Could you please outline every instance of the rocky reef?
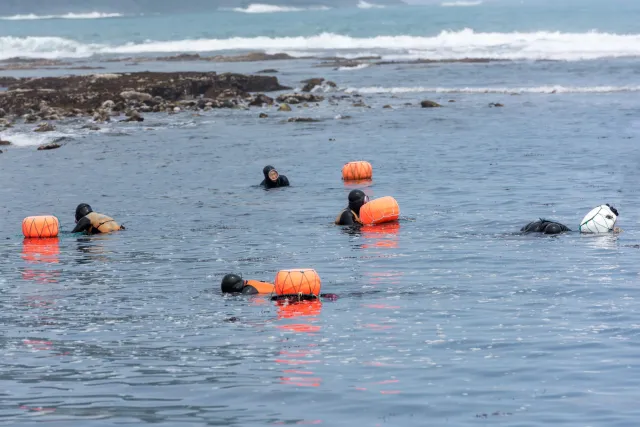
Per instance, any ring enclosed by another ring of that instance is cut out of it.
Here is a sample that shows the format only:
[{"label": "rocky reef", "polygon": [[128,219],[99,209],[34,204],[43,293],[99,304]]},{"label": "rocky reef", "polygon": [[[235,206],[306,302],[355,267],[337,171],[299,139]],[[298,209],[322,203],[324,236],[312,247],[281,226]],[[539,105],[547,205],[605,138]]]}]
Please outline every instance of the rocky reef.
[{"label": "rocky reef", "polygon": [[273,99],[261,93],[291,89],[280,84],[275,76],[247,75],[230,73],[218,74],[214,72],[139,72],[132,73],[77,75],[59,77],[27,78],[18,79],[3,78],[8,90],[0,92],[0,109],[4,115],[24,118],[27,123],[34,123],[41,120],[58,120],[63,118],[91,116],[97,121],[109,121],[113,117],[125,114],[129,121],[138,121],[142,112],[177,112],[183,110],[206,110],[216,108],[243,108],[273,104]]}]

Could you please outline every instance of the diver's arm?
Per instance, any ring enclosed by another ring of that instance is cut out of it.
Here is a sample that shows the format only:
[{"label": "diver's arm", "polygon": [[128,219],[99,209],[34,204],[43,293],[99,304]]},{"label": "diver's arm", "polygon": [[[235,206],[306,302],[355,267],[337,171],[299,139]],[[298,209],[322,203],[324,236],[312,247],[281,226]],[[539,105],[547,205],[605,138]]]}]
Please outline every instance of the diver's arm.
[{"label": "diver's arm", "polygon": [[244,286],[242,290],[242,294],[247,295],[253,295],[258,294],[258,290],[254,287],[249,285],[250,286]]},{"label": "diver's arm", "polygon": [[266,179],[262,179],[264,180],[260,183],[260,186],[266,186]]},{"label": "diver's arm", "polygon": [[351,226],[355,224],[354,219],[353,221],[353,216],[350,210],[346,210],[344,211],[343,211],[340,217],[338,225],[344,225]]},{"label": "diver's arm", "polygon": [[287,177],[283,175],[282,175],[280,176],[279,177],[279,185],[282,186],[288,186],[290,185],[289,181]]},{"label": "diver's arm", "polygon": [[75,227],[71,232],[71,233],[84,232],[90,229],[91,225],[91,221],[85,216],[79,220]]}]

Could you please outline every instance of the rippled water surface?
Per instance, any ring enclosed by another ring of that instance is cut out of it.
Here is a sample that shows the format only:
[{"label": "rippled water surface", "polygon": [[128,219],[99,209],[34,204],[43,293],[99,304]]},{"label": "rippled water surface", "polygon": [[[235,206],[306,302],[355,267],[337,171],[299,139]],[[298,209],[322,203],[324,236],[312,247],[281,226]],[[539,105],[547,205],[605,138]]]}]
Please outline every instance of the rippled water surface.
[{"label": "rippled water surface", "polygon": [[[268,109],[269,119],[258,119],[259,109],[147,116],[144,124],[108,124],[98,133],[79,129],[84,122],[61,123],[58,132],[72,137],[60,150],[36,151],[22,125],[1,134],[22,144],[0,153],[0,347],[0,423],[99,426],[151,423],[167,425],[245,425],[318,424],[333,426],[507,425],[512,426],[630,426],[640,417],[637,403],[639,306],[637,301],[639,192],[638,107],[636,92],[529,93],[518,88],[560,85],[582,87],[635,85],[633,64],[619,63],[456,64],[439,67],[408,65],[340,72],[300,62],[278,64],[280,81],[295,87],[301,79],[320,74],[333,79],[350,97],[359,93],[370,108],[352,107],[352,101],[326,102],[287,114]],[[228,272],[270,281],[280,268],[314,267],[323,279],[323,291],[339,294],[338,301],[282,307],[262,297],[224,297],[219,292],[220,279]],[[394,195],[403,210],[400,226],[350,233],[331,224],[352,188],[339,179],[343,163],[364,158],[374,165],[374,181],[362,188],[372,197]],[[90,237],[65,234],[51,244],[23,241],[19,227],[24,216],[45,213],[59,216],[64,230],[72,229],[75,206],[82,201],[126,224],[126,232]],[[575,229],[586,211],[603,202],[619,208],[621,235],[540,237],[515,234],[523,224],[540,216],[556,219]],[[265,164],[272,164],[291,179],[291,188],[265,191],[258,187]],[[218,70],[254,71],[273,64],[215,65]],[[443,109],[420,109],[417,104],[425,97],[443,103]],[[291,114],[322,119],[317,123],[286,123]],[[468,87],[503,88],[492,93],[459,91]],[[382,91],[391,87],[415,88],[408,91]],[[490,102],[504,103],[504,108],[488,108]],[[449,94],[427,88],[450,88]]]}]

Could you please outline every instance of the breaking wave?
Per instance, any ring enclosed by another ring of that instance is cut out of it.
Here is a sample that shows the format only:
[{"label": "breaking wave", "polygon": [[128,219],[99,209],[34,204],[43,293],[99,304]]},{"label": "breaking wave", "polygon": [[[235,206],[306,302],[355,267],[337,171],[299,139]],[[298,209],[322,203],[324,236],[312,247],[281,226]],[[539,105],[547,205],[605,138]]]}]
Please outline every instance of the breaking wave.
[{"label": "breaking wave", "polygon": [[110,18],[121,17],[124,15],[117,13],[110,13],[92,12],[87,13],[71,13],[60,15],[34,15],[36,14],[19,15],[0,17],[0,20],[13,20],[17,21],[22,20],[34,20],[57,19],[97,19]]},{"label": "breaking wave", "polygon": [[245,8],[233,8],[232,10],[236,12],[255,14],[262,13],[269,13],[290,12],[313,11],[322,11],[331,9],[325,6],[314,6],[302,8],[296,7],[283,6],[264,4],[257,3],[255,4],[251,4]]},{"label": "breaking wave", "polygon": [[617,34],[597,32],[579,33],[541,32],[486,33],[466,29],[459,31],[444,31],[431,37],[405,36],[380,36],[368,38],[358,38],[340,34],[324,33],[308,37],[254,37],[250,38],[236,37],[224,39],[198,39],[167,41],[150,41],[117,45],[87,44],[61,37],[0,37],[0,59],[15,57],[69,58],[86,57],[96,54],[137,54],[160,53],[234,51],[251,51],[262,50],[270,53],[292,51],[302,56],[354,55],[362,52],[378,54],[384,59],[403,60],[453,60],[486,58],[500,60],[590,60],[603,58],[634,57],[640,56],[640,34]]}]

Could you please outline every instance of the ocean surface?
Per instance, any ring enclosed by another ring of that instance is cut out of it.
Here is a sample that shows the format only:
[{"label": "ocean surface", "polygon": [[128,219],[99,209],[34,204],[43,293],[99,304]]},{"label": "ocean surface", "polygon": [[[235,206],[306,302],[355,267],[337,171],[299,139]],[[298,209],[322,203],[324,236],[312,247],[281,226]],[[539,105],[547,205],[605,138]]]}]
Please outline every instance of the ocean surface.
[{"label": "ocean surface", "polygon": [[[58,123],[54,134],[34,134],[32,125],[18,124],[0,135],[13,143],[0,156],[0,425],[101,426],[165,425],[488,426],[626,427],[638,424],[640,305],[638,298],[640,242],[640,101],[640,5],[636,2],[470,2],[416,6],[331,9],[269,10],[256,5],[207,15],[144,16],[35,16],[0,19],[0,56],[58,59],[103,70],[36,69],[0,71],[0,76],[37,76],[76,73],[190,70],[253,73],[271,67],[282,84],[300,88],[303,78],[324,77],[337,83],[320,105],[284,113],[273,108],[146,115],[144,123],[102,125],[99,132],[82,129],[88,118]],[[218,288],[223,274],[234,272],[258,280],[273,280],[278,269],[313,268],[321,275],[323,292],[338,293],[338,301],[282,306],[261,297],[222,296]],[[128,230],[103,237],[63,234],[52,242],[23,241],[19,226],[26,215],[56,214],[64,230],[72,229],[75,206],[82,201],[115,218]],[[332,224],[352,188],[363,188],[372,198],[394,195],[403,211],[399,225],[351,233]],[[556,219],[574,229],[590,209],[605,202],[619,209],[620,235],[523,236],[516,232],[525,224],[540,217]],[[247,63],[103,61],[115,58],[186,53],[231,54],[249,51],[286,52],[301,59]],[[359,186],[343,184],[339,173],[344,162],[363,159],[373,163],[374,180]],[[322,67],[320,57],[373,55],[394,64]],[[266,191],[258,187],[266,164],[272,164],[292,182],[289,188]],[[503,59],[481,63],[414,63],[415,59],[452,60],[464,58]],[[36,152],[36,145],[66,136],[61,149]],[[292,115],[321,119],[316,123],[287,123]],[[421,109],[423,99],[438,101],[444,108]],[[370,108],[351,105],[360,99]]]}]

